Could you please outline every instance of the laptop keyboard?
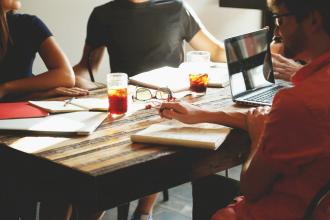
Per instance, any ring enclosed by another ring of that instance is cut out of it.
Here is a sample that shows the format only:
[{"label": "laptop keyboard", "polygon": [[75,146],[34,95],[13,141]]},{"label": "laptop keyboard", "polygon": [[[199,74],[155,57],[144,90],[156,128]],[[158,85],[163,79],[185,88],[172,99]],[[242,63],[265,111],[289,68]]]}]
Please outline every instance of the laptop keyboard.
[{"label": "laptop keyboard", "polygon": [[277,86],[275,87],[274,87],[269,90],[264,92],[250,97],[245,99],[246,100],[256,102],[262,103],[271,104],[274,96],[277,92],[279,90],[283,88],[283,86]]}]

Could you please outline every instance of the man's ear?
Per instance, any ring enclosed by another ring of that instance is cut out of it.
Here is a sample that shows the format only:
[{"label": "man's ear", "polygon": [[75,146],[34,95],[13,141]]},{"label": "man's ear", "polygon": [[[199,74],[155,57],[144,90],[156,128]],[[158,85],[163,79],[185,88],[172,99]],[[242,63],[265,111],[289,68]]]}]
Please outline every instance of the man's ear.
[{"label": "man's ear", "polygon": [[318,32],[322,29],[323,29],[323,21],[322,17],[319,12],[315,11],[314,11],[310,13],[308,20],[310,28],[311,33]]}]

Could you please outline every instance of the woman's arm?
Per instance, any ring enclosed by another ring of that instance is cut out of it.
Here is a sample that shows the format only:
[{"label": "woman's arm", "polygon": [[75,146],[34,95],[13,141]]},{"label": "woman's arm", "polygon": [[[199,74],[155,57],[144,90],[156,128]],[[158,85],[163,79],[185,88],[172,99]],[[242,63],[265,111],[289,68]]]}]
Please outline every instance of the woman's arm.
[{"label": "woman's arm", "polygon": [[24,97],[28,93],[40,92],[50,90],[59,87],[73,87],[75,83],[74,73],[69,62],[67,58],[58,45],[53,37],[49,37],[40,45],[39,53],[45,64],[48,69],[48,71],[33,77],[20,79],[12,81],[7,82],[1,85],[0,86],[0,96],[11,95],[18,94],[16,95],[24,94]]}]

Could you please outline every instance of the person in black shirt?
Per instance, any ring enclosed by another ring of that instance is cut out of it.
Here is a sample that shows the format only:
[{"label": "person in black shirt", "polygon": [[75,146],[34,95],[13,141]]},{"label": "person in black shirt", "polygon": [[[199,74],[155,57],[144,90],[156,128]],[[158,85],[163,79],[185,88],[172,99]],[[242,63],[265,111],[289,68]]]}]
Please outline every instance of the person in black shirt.
[{"label": "person in black shirt", "polygon": [[[44,23],[38,17],[25,14],[16,14],[11,11],[21,8],[20,2],[15,0],[0,0],[0,101],[10,101],[18,99],[42,98],[59,95],[75,95],[86,94],[87,91],[77,88],[68,88],[74,86],[75,80],[73,71],[68,60],[65,55],[61,50],[51,33]],[[36,53],[39,53],[48,69],[48,71],[37,76],[33,76],[32,68]]]},{"label": "person in black shirt", "polygon": [[[78,64],[73,68],[76,75],[76,86],[82,88],[89,89],[97,87],[90,79],[90,72],[96,73],[106,48],[110,58],[111,72],[124,72],[131,76],[150,70],[164,66],[178,67],[184,60],[183,45],[184,41],[188,42],[193,49],[198,50],[210,51],[212,61],[225,62],[225,53],[223,45],[218,42],[203,26],[195,14],[188,5],[179,0],[115,0],[95,8],[90,16],[87,27],[87,35],[82,58]],[[157,194],[146,197],[140,200],[133,219],[146,219],[151,220],[151,214],[153,205]]]},{"label": "person in black shirt", "polygon": [[223,46],[212,37],[202,25],[190,7],[178,0],[115,0],[95,8],[91,14],[88,22],[87,31],[87,35],[82,59],[74,68],[76,75],[76,86],[83,88],[91,88],[96,86],[90,82],[90,78],[87,65],[91,64],[91,70],[96,73],[106,48],[110,57],[111,72],[124,72],[131,76],[153,69],[165,66],[177,67],[184,61],[183,42],[186,41],[196,50],[205,50],[211,52],[211,60],[219,62],[225,62],[225,55]]}]

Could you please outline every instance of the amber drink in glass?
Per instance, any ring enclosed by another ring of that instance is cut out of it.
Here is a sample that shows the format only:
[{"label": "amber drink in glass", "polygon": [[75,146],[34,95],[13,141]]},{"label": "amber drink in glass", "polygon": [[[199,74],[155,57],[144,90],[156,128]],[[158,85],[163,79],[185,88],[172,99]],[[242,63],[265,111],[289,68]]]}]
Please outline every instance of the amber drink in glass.
[{"label": "amber drink in glass", "polygon": [[201,93],[206,93],[206,91],[208,83],[208,74],[206,73],[190,73],[189,76],[190,85],[190,89],[192,92]]},{"label": "amber drink in glass", "polygon": [[126,113],[127,111],[128,105],[127,98],[128,94],[127,90],[128,80],[127,74],[123,73],[111,73],[107,75],[108,99],[109,99],[109,112],[113,115],[121,115]]},{"label": "amber drink in glass", "polygon": [[187,62],[189,73],[190,89],[193,93],[197,95],[204,94],[206,93],[208,82],[208,74],[210,63],[210,53],[207,51],[190,51],[189,53],[188,51],[186,58],[187,58]]}]

